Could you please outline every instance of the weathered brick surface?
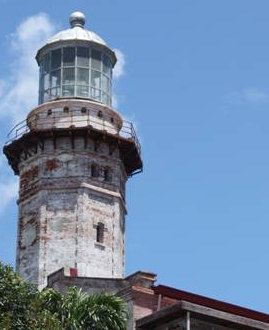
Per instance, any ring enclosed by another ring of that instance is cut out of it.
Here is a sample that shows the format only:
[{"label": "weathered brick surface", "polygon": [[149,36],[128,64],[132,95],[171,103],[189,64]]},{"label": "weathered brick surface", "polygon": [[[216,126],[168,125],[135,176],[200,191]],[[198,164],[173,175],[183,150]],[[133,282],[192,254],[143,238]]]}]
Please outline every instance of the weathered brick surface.
[{"label": "weathered brick surface", "polygon": [[133,293],[134,307],[133,309],[134,317],[136,320],[151,314],[155,311],[156,311],[157,301],[157,297],[158,296],[154,295],[153,289],[152,291],[147,290],[146,292],[140,291],[142,290],[133,289]]},{"label": "weathered brick surface", "polygon": [[[37,284],[41,287],[45,286],[47,276],[53,272],[63,267],[77,268],[79,276],[119,278],[124,277],[124,252],[125,204],[124,189],[126,178],[125,171],[120,159],[118,148],[114,149],[112,155],[106,142],[99,143],[97,149],[95,143],[89,138],[86,148],[84,138],[78,137],[71,143],[70,138],[61,137],[55,141],[50,139],[45,140],[44,147],[31,157],[26,158],[21,154],[20,171],[19,223],[17,258],[17,267],[20,274],[25,278]],[[99,222],[104,223],[104,243],[96,243],[96,228]],[[107,182],[104,176],[104,171],[107,167],[111,169],[111,181]],[[92,164],[97,164],[99,177],[92,177]]]}]

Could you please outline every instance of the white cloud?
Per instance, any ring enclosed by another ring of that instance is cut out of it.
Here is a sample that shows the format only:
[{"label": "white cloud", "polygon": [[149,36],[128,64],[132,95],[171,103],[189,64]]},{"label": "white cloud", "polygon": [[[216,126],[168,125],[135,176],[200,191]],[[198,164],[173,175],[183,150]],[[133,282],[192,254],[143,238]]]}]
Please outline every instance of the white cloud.
[{"label": "white cloud", "polygon": [[17,196],[18,192],[18,181],[16,178],[12,178],[0,183],[0,194],[1,198],[0,209],[0,214],[4,211],[11,201],[13,201],[16,196]]},{"label": "white cloud", "polygon": [[117,60],[116,64],[113,70],[114,86],[114,88],[112,96],[112,101],[113,107],[117,108],[122,98],[122,97],[118,95],[118,94],[115,90],[115,84],[125,73],[125,67],[126,63],[125,56],[122,51],[121,51],[118,49],[114,49],[115,55],[116,53]]},{"label": "white cloud", "polygon": [[251,103],[268,103],[269,101],[269,90],[263,90],[256,88],[248,88],[250,89],[245,89],[243,92],[243,96],[246,102]]},{"label": "white cloud", "polygon": [[269,103],[269,88],[246,88],[239,91],[233,92],[228,95],[226,95],[225,99],[229,104],[236,105],[251,105],[255,106],[268,105]]},{"label": "white cloud", "polygon": [[8,76],[0,80],[0,94],[2,97],[0,100],[0,119],[6,117],[14,123],[25,118],[25,115],[37,104],[38,92],[38,66],[34,58],[38,49],[48,38],[54,31],[55,28],[47,15],[43,13],[39,13],[39,14],[26,18],[17,28],[15,32],[9,37],[11,53],[12,57],[11,64]]},{"label": "white cloud", "polygon": [[[38,49],[54,31],[54,26],[47,15],[43,13],[26,18],[17,28],[15,32],[9,36],[10,56],[10,64],[7,75],[0,78],[0,122],[7,127],[25,118],[26,114],[37,104],[38,90],[38,66],[35,60],[35,56]],[[11,170],[8,171],[7,161],[0,155],[0,194],[1,198],[0,209],[0,213],[4,212],[9,203],[17,196],[18,190],[18,180],[13,175]]]},{"label": "white cloud", "polygon": [[5,83],[3,80],[0,80],[0,96],[1,98],[3,94],[5,89],[6,84]]},{"label": "white cloud", "polygon": [[113,76],[116,80],[122,77],[125,73],[125,65],[126,63],[125,56],[122,51],[118,50],[120,49],[115,49],[114,51],[116,55],[117,59],[117,62],[113,70]]},{"label": "white cloud", "polygon": [[[8,77],[0,79],[0,120],[4,118],[11,119],[13,124],[23,120],[28,112],[37,104],[38,94],[38,66],[34,58],[38,49],[55,31],[55,26],[44,12],[39,14],[26,18],[17,28],[15,32],[10,37],[10,46],[13,57],[10,68]],[[120,79],[125,73],[125,65],[126,63],[125,56],[122,51],[115,49],[117,60],[113,73],[114,81]],[[117,108],[120,98],[114,91],[113,96],[113,105]]]},{"label": "white cloud", "polygon": [[3,213],[10,202],[14,202],[14,200],[18,194],[18,178],[16,177],[12,174],[12,170],[8,168],[8,163],[3,154],[1,154],[0,157],[0,196],[1,200],[0,205],[0,214],[2,214]]}]

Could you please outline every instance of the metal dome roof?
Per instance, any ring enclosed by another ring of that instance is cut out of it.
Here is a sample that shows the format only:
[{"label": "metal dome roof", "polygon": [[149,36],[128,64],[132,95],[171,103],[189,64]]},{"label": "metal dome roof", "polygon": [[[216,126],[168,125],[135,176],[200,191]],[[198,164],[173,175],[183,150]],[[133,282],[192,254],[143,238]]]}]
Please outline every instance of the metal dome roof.
[{"label": "metal dome roof", "polygon": [[69,20],[71,27],[72,28],[61,31],[52,37],[47,41],[47,45],[56,42],[70,40],[80,40],[92,42],[100,44],[104,46],[107,46],[104,40],[95,33],[91,31],[85,30],[84,27],[86,20],[86,16],[82,13],[77,11],[72,13],[69,18]]},{"label": "metal dome roof", "polygon": [[75,27],[61,31],[55,35],[50,38],[47,42],[46,45],[48,45],[56,42],[70,40],[80,40],[92,42],[105,46],[107,46],[106,42],[94,32],[86,30],[84,28],[77,26],[75,26]]},{"label": "metal dome roof", "polygon": [[67,29],[59,32],[50,38],[39,50],[37,54],[37,59],[38,59],[40,52],[48,47],[57,43],[69,41],[80,41],[85,42],[94,43],[109,50],[111,52],[114,59],[114,65],[116,61],[116,58],[114,53],[109,47],[103,39],[94,32],[84,29],[84,24],[85,26],[86,19],[84,14],[80,12],[75,12],[70,15],[69,21],[71,26],[69,29]]}]

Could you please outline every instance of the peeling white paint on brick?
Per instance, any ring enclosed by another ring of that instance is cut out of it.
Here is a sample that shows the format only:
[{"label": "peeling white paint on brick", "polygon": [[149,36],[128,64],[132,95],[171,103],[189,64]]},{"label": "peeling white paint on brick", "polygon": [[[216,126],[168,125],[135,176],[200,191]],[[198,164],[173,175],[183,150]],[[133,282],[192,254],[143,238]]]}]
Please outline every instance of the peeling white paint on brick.
[{"label": "peeling white paint on brick", "polygon": [[[125,214],[124,191],[122,191],[126,181],[126,175],[117,147],[111,156],[107,144],[102,142],[95,152],[93,140],[89,139],[86,150],[82,136],[76,138],[73,149],[69,138],[61,137],[56,142],[56,148],[51,139],[45,140],[44,150],[39,149],[37,154],[26,159],[22,156],[19,168],[20,173],[19,226],[17,258],[18,272],[26,279],[37,284],[41,287],[46,286],[47,276],[63,267],[72,268],[77,268],[79,276],[113,278],[124,278],[124,221]],[[96,164],[101,168],[108,166],[112,169],[112,181],[106,183],[101,171],[98,178],[92,178],[91,167],[92,162]],[[96,243],[96,225],[99,221],[105,225],[104,244]]]}]

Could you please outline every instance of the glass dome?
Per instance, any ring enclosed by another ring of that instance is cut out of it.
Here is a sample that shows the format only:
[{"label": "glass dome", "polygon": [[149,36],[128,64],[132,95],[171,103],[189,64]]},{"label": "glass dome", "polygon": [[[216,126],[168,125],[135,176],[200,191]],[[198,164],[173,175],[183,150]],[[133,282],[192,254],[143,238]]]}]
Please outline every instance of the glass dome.
[{"label": "glass dome", "polygon": [[42,48],[39,51],[36,58],[40,68],[39,97],[39,104],[55,99],[62,98],[84,98],[93,100],[111,106],[112,69],[116,61],[115,53],[107,47],[103,40],[91,31],[84,30],[85,16],[83,21],[78,21],[82,17],[77,15],[78,19],[76,21],[76,15],[72,14],[70,18],[71,29],[66,30],[59,33],[55,36]]}]

